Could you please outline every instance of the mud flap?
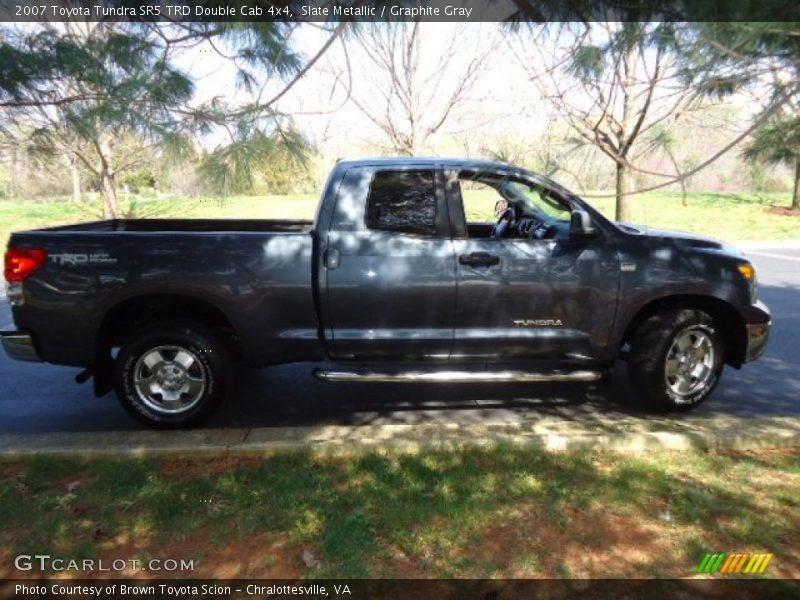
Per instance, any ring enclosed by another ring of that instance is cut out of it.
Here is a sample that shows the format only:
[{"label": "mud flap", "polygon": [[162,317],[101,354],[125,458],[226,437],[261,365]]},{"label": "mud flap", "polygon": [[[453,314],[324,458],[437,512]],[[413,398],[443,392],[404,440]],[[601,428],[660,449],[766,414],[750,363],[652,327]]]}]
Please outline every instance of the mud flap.
[{"label": "mud flap", "polygon": [[94,379],[94,395],[97,397],[102,397],[111,391],[114,387],[113,365],[114,365],[113,359],[109,351],[103,352],[102,351],[97,353],[94,366],[92,370]]}]

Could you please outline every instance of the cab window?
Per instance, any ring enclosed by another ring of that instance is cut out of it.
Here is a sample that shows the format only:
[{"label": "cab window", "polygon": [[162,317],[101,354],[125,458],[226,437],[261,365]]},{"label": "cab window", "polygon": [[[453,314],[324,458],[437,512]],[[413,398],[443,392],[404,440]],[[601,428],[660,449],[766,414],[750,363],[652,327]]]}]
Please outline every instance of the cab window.
[{"label": "cab window", "polygon": [[375,174],[372,180],[367,201],[366,224],[369,229],[429,236],[436,235],[436,208],[437,204],[434,172],[430,170],[404,170],[402,171],[380,171]]}]

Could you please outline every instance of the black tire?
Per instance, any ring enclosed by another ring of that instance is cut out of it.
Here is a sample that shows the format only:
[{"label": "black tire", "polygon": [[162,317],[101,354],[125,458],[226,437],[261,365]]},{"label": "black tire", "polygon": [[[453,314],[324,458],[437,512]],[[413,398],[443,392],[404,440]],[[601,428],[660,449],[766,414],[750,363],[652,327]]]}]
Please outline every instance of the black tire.
[{"label": "black tire", "polygon": [[199,423],[213,412],[224,398],[229,378],[231,355],[223,337],[204,325],[182,321],[159,321],[151,324],[134,333],[124,342],[116,359],[114,373],[116,393],[123,407],[134,417],[154,428],[169,429],[188,427]]},{"label": "black tire", "polygon": [[723,338],[709,314],[699,310],[684,309],[664,311],[649,318],[638,327],[631,340],[628,367],[631,384],[640,401],[646,408],[661,412],[690,410],[703,402],[715,388],[720,378],[724,365],[724,347]]}]

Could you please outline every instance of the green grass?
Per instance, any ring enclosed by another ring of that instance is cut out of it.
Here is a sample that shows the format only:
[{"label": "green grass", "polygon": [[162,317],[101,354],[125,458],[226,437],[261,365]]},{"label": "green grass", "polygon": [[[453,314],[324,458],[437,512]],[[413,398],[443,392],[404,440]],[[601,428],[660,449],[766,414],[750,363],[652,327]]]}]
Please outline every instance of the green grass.
[{"label": "green grass", "polygon": [[[313,195],[296,195],[292,196],[236,196],[224,198],[210,198],[142,200],[121,203],[121,209],[125,216],[144,218],[193,218],[314,219],[318,198]],[[0,244],[5,247],[10,232],[102,219],[102,206],[100,202],[87,202],[79,204],[63,201],[29,201],[0,201]]]},{"label": "green grass", "polygon": [[[800,239],[800,216],[789,216],[768,212],[773,205],[789,207],[789,194],[768,193],[748,193],[726,194],[694,193],[688,195],[684,207],[681,194],[672,192],[651,192],[632,197],[632,222],[656,228],[679,230],[709,236],[728,241]],[[497,196],[493,191],[472,190],[465,192],[465,208],[468,220],[488,222],[493,220],[492,209]],[[615,199],[603,197],[594,198],[588,197],[588,202],[613,221],[615,214]]]},{"label": "green grass", "polygon": [[[415,454],[368,454],[353,458],[323,458],[305,454],[287,454],[264,458],[130,460],[38,458],[0,462],[0,518],[4,533],[0,546],[0,577],[10,577],[11,556],[34,551],[60,556],[113,557],[164,557],[195,559],[197,577],[532,577],[569,575],[580,577],[691,577],[705,552],[772,552],[775,556],[767,576],[800,576],[800,558],[797,554],[800,508],[792,501],[800,485],[800,450],[738,454],[653,453],[642,455],[548,453],[513,447]],[[301,557],[308,550],[320,563],[309,568]]]},{"label": "green grass", "polygon": [[[791,195],[778,193],[734,193],[728,194],[694,193],[687,196],[687,206],[683,206],[681,194],[673,192],[649,192],[633,198],[633,222],[657,228],[675,229],[709,236],[728,241],[751,240],[800,240],[800,216],[789,216],[768,212],[772,206],[789,207]],[[591,203],[607,216],[613,218],[614,212],[614,198],[587,198]]]},{"label": "green grass", "polygon": [[[689,194],[685,208],[679,193],[653,192],[633,197],[634,222],[660,228],[676,229],[716,237],[727,241],[800,239],[800,217],[769,213],[771,205],[788,206],[788,194],[743,193],[739,194]],[[318,198],[314,195],[275,196],[147,200],[122,203],[125,214],[141,217],[314,219]],[[76,204],[63,201],[0,201],[0,243],[4,247],[10,232],[97,219],[102,215],[99,202]],[[494,199],[494,192],[472,191],[468,193],[466,210],[470,219],[490,220]],[[590,202],[608,216],[614,217],[614,201],[610,198],[589,198]]]}]

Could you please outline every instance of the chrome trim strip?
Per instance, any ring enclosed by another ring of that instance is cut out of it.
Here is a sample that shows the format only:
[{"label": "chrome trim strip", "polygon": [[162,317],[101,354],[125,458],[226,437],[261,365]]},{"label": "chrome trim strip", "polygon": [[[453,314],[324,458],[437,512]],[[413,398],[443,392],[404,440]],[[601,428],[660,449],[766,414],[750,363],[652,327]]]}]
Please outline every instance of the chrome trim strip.
[{"label": "chrome trim strip", "polygon": [[0,338],[3,348],[10,358],[21,361],[32,362],[43,362],[39,356],[33,343],[32,337],[29,334],[13,331],[0,332]]},{"label": "chrome trim strip", "polygon": [[355,381],[370,382],[411,382],[434,383],[505,382],[555,382],[559,381],[588,382],[599,380],[602,376],[601,372],[591,371],[580,371],[543,373],[520,371],[471,372],[467,371],[410,371],[393,373],[389,372],[333,371],[317,369],[313,373],[315,377],[326,381],[339,382]]}]

